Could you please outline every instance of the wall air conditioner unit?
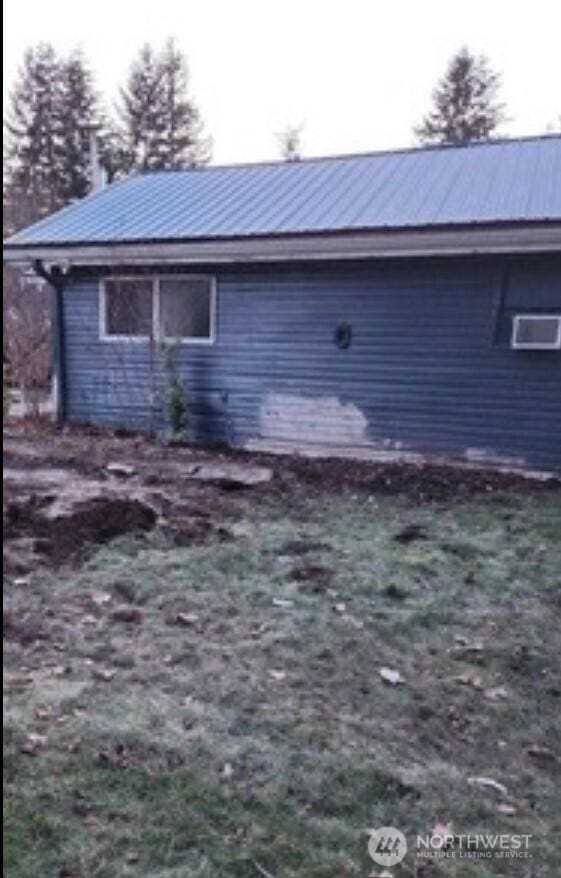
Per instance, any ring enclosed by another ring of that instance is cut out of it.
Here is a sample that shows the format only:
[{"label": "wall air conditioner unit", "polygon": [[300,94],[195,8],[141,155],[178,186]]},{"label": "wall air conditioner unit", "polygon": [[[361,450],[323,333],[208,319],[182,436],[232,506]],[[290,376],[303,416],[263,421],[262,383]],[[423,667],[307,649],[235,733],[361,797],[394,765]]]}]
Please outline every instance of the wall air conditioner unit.
[{"label": "wall air conditioner unit", "polygon": [[516,315],[513,320],[513,325],[511,341],[511,347],[516,349],[537,350],[561,350],[561,314],[557,315],[533,314],[535,315]]}]

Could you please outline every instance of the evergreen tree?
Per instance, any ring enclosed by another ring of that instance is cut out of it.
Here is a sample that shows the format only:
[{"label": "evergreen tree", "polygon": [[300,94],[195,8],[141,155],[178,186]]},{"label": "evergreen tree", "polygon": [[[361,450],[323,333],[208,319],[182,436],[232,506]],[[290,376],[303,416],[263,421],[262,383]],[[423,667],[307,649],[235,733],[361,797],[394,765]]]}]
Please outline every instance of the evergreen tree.
[{"label": "evergreen tree", "polygon": [[[35,219],[62,205],[57,178],[60,131],[59,111],[61,92],[61,64],[50,44],[41,44],[25,53],[23,64],[10,97],[8,114],[5,124],[7,134],[5,150],[7,181],[4,196],[8,203],[8,209],[13,206],[15,215],[18,203],[25,201],[25,222]],[[15,218],[12,225],[20,224]]]},{"label": "evergreen tree", "polygon": [[26,52],[23,66],[12,92],[6,122],[4,209],[8,228],[14,230],[29,223],[77,198],[83,197],[91,189],[90,148],[90,133],[99,127],[101,118],[91,74],[80,52],[74,52],[66,59],[59,58],[51,45],[42,44]]},{"label": "evergreen tree", "polygon": [[184,56],[176,47],[173,40],[169,40],[160,56],[161,83],[162,91],[161,97],[162,131],[160,147],[162,167],[171,168],[180,168],[186,166],[194,166],[206,163],[210,160],[211,145],[209,139],[203,136],[203,127],[198,109],[188,94],[188,72]]},{"label": "evergreen tree", "polygon": [[209,142],[202,137],[202,126],[198,110],[188,95],[188,81],[186,65],[182,56],[171,40],[158,56],[148,44],[143,47],[131,68],[127,85],[122,91],[119,112],[122,124],[121,150],[126,169],[159,170],[200,164],[209,160]]},{"label": "evergreen tree", "polygon": [[132,63],[126,87],[121,89],[121,103],[118,111],[123,124],[122,141],[122,155],[125,169],[150,169],[157,167],[159,156],[159,144],[162,132],[160,116],[161,112],[162,90],[160,66],[151,47],[147,44],[141,48],[137,59]]},{"label": "evergreen tree", "polygon": [[57,152],[58,167],[57,182],[61,200],[65,202],[85,196],[92,187],[90,154],[91,148],[91,133],[97,131],[100,125],[100,117],[97,98],[93,85],[93,77],[80,52],[73,52],[61,66],[61,82],[59,116],[60,135]]},{"label": "evergreen tree", "polygon": [[487,59],[483,56],[474,56],[464,46],[452,59],[444,76],[433,93],[434,107],[415,130],[416,135],[425,143],[463,144],[488,139],[505,119],[504,112],[504,104],[498,101],[498,93],[500,85],[500,75],[490,69]]}]

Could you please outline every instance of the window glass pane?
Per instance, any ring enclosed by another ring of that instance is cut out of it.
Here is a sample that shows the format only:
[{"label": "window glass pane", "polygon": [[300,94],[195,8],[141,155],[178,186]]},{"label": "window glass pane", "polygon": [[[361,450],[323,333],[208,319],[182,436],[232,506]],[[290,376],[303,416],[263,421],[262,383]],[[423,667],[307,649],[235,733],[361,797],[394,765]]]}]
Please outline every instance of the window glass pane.
[{"label": "window glass pane", "polygon": [[209,278],[184,279],[162,279],[160,283],[160,309],[161,333],[164,338],[211,338],[211,287]]},{"label": "window glass pane", "polygon": [[555,344],[557,338],[558,328],[558,323],[555,319],[541,318],[526,319],[522,318],[518,323],[517,342],[524,344]]},{"label": "window glass pane", "polygon": [[145,279],[110,279],[105,282],[106,319],[105,326],[107,335],[142,336],[152,336],[152,298],[153,282],[149,277]]}]

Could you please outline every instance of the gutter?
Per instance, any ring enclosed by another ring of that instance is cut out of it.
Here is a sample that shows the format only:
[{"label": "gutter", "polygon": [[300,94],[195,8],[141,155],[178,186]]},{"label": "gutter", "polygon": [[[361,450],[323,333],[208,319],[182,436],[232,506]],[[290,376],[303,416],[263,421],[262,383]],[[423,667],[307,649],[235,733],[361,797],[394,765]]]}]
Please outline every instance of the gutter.
[{"label": "gutter", "polygon": [[51,300],[53,335],[53,343],[52,354],[54,370],[55,392],[55,416],[57,424],[62,424],[66,418],[66,363],[64,334],[63,301],[64,278],[61,270],[56,265],[49,271],[41,260],[36,258],[33,263],[34,272],[51,286],[52,293]]},{"label": "gutter", "polygon": [[137,241],[106,243],[71,242],[59,244],[4,244],[4,259],[8,262],[25,262],[39,260],[47,266],[104,266],[130,264],[220,264],[339,260],[353,260],[396,257],[451,256],[486,254],[561,252],[561,221],[531,225],[502,227],[498,226],[407,230],[389,230],[336,234],[310,234],[220,239],[191,239],[183,241]]}]

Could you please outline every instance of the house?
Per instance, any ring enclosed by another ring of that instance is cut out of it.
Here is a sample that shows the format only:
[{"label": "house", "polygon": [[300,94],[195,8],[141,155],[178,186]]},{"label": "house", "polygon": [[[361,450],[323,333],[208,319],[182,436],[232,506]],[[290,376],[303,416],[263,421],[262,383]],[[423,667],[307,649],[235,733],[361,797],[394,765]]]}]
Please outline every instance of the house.
[{"label": "house", "polygon": [[476,144],[136,175],[107,187],[16,234],[4,243],[5,260],[29,262],[54,285],[56,306],[59,415],[65,420],[150,430],[165,422],[167,367],[187,387],[193,428],[201,441],[219,441],[242,447],[368,456],[417,455],[561,470],[561,135]]}]

